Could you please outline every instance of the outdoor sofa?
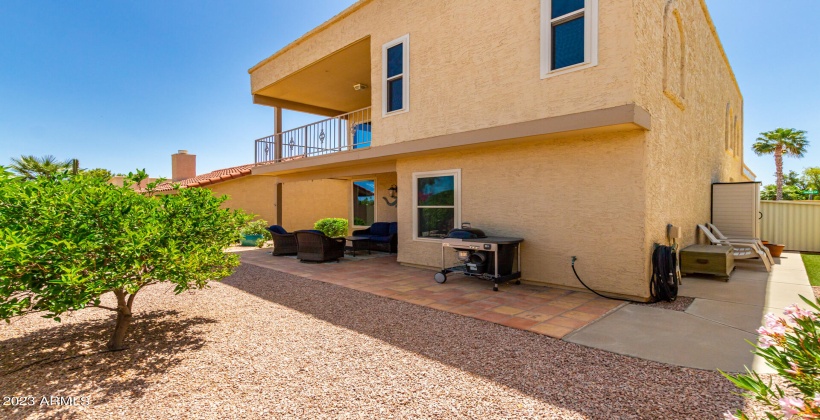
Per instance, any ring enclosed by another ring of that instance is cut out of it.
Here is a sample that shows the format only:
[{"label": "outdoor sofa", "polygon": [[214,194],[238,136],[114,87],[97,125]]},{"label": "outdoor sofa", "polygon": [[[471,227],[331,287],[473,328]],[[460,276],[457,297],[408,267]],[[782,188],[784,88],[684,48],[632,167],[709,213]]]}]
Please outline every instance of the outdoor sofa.
[{"label": "outdoor sofa", "polygon": [[361,230],[357,230],[352,233],[353,236],[362,237],[369,238],[368,249],[392,253],[397,253],[397,238],[398,222],[377,222],[372,224],[369,228]]}]

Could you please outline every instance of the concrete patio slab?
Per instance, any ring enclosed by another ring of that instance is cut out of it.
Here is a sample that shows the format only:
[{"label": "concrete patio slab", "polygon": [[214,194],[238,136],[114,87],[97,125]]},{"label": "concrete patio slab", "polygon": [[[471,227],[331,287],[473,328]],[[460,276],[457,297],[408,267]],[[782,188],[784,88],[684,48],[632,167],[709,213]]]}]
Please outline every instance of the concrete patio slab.
[{"label": "concrete patio slab", "polygon": [[700,277],[686,276],[679,290],[679,296],[695,297],[693,303],[683,312],[631,305],[622,307],[596,322],[565,336],[563,340],[618,353],[683,366],[705,369],[719,369],[730,372],[743,372],[745,365],[760,373],[774,372],[759,358],[751,353],[752,348],[746,341],[756,342],[756,331],[766,313],[781,314],[786,306],[796,303],[804,308],[808,306],[800,300],[799,295],[812,298],[813,294],[802,260],[798,253],[785,253],[776,262],[771,273],[761,270],[752,262],[747,261],[739,265],[727,283],[707,276]]},{"label": "concrete patio slab", "polygon": [[751,334],[756,334],[756,330],[762,325],[763,316],[767,313],[781,313],[782,309],[735,303],[717,301],[706,299],[697,299],[686,309],[686,313],[745,331]]},{"label": "concrete patio slab", "polygon": [[610,351],[620,354],[667,363],[674,365],[710,370],[719,369],[732,372],[744,371],[744,366],[752,366],[754,356],[751,352],[752,347],[745,340],[756,341],[756,335],[731,327],[681,312],[628,304],[595,323],[564,337],[565,341]]}]

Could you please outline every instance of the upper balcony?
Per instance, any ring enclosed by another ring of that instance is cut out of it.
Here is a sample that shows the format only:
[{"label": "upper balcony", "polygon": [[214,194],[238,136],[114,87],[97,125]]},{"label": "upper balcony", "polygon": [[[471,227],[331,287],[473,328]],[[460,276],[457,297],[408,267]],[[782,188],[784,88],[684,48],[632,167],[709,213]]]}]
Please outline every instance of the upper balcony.
[{"label": "upper balcony", "polygon": [[365,108],[271,135],[255,141],[255,161],[256,165],[273,163],[370,147],[371,143],[371,107]]},{"label": "upper balcony", "polygon": [[[301,127],[277,132],[270,136],[256,140],[255,155],[257,164],[279,162],[299,157],[308,157],[371,146],[371,70],[370,39],[366,37],[333,52],[309,64],[290,64],[286,57],[274,57],[271,61],[251,70],[253,85],[253,103],[296,111],[331,117],[321,121]],[[255,82],[262,78],[265,84]]]}]

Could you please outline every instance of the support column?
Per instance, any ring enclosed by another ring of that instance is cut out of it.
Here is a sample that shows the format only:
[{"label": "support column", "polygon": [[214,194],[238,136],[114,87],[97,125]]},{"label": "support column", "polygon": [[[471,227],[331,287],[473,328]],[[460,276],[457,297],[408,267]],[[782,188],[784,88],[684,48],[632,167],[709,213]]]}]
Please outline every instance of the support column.
[{"label": "support column", "polygon": [[276,185],[276,224],[282,226],[283,221],[282,218],[282,205],[283,207],[282,198],[283,185],[281,182],[277,182]]},{"label": "support column", "polygon": [[274,150],[274,161],[278,161],[282,159],[282,137],[280,133],[282,132],[282,109],[279,107],[274,107],[274,133],[276,134]]}]

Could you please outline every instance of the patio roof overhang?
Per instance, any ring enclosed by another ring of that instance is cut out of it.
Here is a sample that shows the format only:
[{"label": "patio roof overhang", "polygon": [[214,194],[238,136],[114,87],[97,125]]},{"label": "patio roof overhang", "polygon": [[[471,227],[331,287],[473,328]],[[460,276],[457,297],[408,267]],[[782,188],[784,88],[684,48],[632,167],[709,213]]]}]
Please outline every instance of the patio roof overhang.
[{"label": "patio roof overhang", "polygon": [[394,171],[396,158],[439,153],[448,149],[466,150],[483,147],[499,142],[523,142],[556,139],[572,135],[587,135],[636,130],[649,130],[651,126],[651,116],[646,110],[634,103],[615,107],[554,117],[433,137],[405,142],[339,152],[331,154],[253,167],[253,175],[281,176],[314,171],[330,171],[339,168],[378,164],[384,166],[384,172]]},{"label": "patio roof overhang", "polygon": [[[252,91],[254,103],[264,105],[327,116],[335,116],[370,106],[371,102],[371,71],[370,38],[366,37],[342,48],[263,87]],[[251,72],[252,79],[257,77],[256,72],[264,73],[267,66],[276,66],[277,62],[274,60]],[[367,85],[366,89],[355,90],[354,85]]]}]

